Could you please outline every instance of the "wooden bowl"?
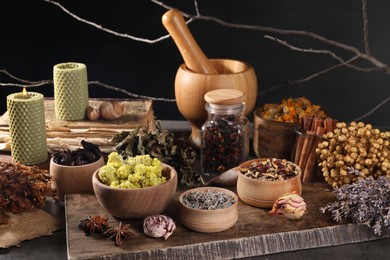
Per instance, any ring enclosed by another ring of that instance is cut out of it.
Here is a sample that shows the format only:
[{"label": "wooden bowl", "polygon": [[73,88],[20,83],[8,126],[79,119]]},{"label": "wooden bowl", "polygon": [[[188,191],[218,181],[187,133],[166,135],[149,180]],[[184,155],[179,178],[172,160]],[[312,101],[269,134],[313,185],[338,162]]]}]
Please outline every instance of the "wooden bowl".
[{"label": "wooden bowl", "polygon": [[208,91],[216,89],[227,88],[237,89],[241,90],[245,93],[246,97],[244,101],[246,105],[244,115],[248,115],[254,108],[257,98],[257,91],[258,87],[256,74],[254,68],[248,63],[236,60],[222,59],[210,59],[210,61],[219,73],[213,75],[196,73],[188,69],[185,64],[182,64],[177,71],[175,81],[175,95],[178,108],[181,114],[191,123],[192,131],[189,140],[193,147],[200,148],[201,138],[200,129],[207,118],[207,113],[205,109],[205,103],[204,96]]},{"label": "wooden bowl", "polygon": [[[239,172],[237,182],[237,193],[240,199],[246,203],[252,206],[263,208],[272,208],[274,202],[282,195],[286,193],[296,192],[297,194],[301,195],[302,191],[301,176],[301,170],[299,166],[289,161],[295,168],[296,166],[299,173],[293,177],[283,180],[271,181],[254,179],[243,174]],[[243,163],[239,166],[240,171],[244,169],[248,169],[253,162],[257,162],[266,160],[269,158],[258,158],[256,159],[250,160]]]},{"label": "wooden bowl", "polygon": [[163,171],[162,175],[166,177],[167,181],[157,186],[142,188],[127,188],[129,189],[111,187],[101,182],[98,175],[99,169],[93,174],[92,181],[94,191],[97,199],[100,204],[107,212],[116,217],[124,219],[140,219],[150,215],[159,214],[165,210],[171,202],[176,191],[177,185],[177,173],[175,169],[167,164],[161,163],[163,167]]},{"label": "wooden bowl", "polygon": [[261,117],[262,112],[262,108],[257,108],[254,112],[253,137],[253,148],[256,155],[261,158],[277,158],[290,160],[292,155],[296,137],[295,131],[298,129],[299,125],[295,123],[280,122],[278,121],[265,119]]},{"label": "wooden bowl", "polygon": [[[237,221],[238,217],[238,212],[237,208],[238,204],[238,199],[237,195],[233,192],[227,189],[215,187],[202,187],[188,190],[182,193],[179,198],[180,206],[180,219],[182,224],[189,229],[195,231],[205,233],[214,233],[224,231],[234,226]],[[203,210],[191,208],[183,204],[183,199],[187,193],[194,192],[204,192],[208,190],[213,190],[223,192],[230,195],[235,199],[235,203],[228,208],[213,210]]]},{"label": "wooden bowl", "polygon": [[67,166],[58,164],[53,161],[53,158],[51,158],[49,172],[53,179],[52,188],[56,189],[57,193],[57,198],[63,201],[65,194],[92,194],[94,193],[92,185],[92,176],[96,170],[104,165],[104,159],[102,155],[98,161],[89,164],[77,166]]}]

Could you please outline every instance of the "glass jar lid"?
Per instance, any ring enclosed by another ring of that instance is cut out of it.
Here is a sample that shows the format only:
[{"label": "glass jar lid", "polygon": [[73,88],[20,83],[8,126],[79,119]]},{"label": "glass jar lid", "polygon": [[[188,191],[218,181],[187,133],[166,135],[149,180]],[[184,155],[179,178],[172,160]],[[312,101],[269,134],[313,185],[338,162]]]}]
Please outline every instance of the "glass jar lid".
[{"label": "glass jar lid", "polygon": [[204,97],[204,98],[207,103],[217,105],[228,105],[239,104],[243,102],[245,97],[245,93],[243,91],[236,89],[218,89],[207,92]]}]

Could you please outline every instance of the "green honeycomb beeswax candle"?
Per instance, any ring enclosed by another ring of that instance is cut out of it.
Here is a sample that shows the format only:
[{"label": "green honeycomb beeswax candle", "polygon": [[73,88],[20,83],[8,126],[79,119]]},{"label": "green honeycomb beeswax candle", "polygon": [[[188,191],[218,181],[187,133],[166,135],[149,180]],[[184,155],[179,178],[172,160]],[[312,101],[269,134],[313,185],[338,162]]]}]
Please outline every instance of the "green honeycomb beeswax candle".
[{"label": "green honeycomb beeswax candle", "polygon": [[7,108],[9,115],[9,127],[11,139],[11,154],[13,162],[19,162],[25,165],[30,165],[39,164],[45,162],[48,158],[44,105],[43,94],[32,92],[21,92],[8,95],[7,98]]},{"label": "green honeycomb beeswax candle", "polygon": [[88,99],[89,97],[88,90],[87,69],[85,64],[73,62],[68,62],[66,63],[61,63],[54,66],[53,71],[54,90],[55,110],[56,117],[61,120],[81,120],[85,118],[88,105]]}]

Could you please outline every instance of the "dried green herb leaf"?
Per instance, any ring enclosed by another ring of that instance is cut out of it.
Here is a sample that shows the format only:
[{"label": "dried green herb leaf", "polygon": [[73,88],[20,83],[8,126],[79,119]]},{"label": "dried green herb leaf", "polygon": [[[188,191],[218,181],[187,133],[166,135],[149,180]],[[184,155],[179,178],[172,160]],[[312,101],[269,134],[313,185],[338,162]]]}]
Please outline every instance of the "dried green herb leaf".
[{"label": "dried green herb leaf", "polygon": [[138,127],[132,131],[128,132],[123,132],[114,136],[112,141],[118,142],[115,148],[118,153],[125,157],[132,157],[139,155],[150,154],[150,157],[157,158],[161,161],[174,167],[178,174],[179,180],[181,184],[188,188],[199,187],[202,183],[201,174],[195,171],[192,167],[197,155],[194,149],[182,138],[178,138],[171,132],[167,130],[162,130],[158,124],[155,130],[151,131],[144,127]]}]

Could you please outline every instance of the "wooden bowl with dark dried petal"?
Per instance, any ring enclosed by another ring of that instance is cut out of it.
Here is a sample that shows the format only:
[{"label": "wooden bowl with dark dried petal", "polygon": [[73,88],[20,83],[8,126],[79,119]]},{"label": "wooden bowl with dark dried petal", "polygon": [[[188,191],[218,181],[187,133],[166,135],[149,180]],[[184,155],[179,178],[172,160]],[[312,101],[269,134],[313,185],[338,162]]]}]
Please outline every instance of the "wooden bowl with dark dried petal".
[{"label": "wooden bowl with dark dried petal", "polygon": [[50,163],[50,168],[49,172],[53,179],[52,186],[56,190],[58,199],[63,200],[66,194],[94,194],[92,183],[92,176],[96,170],[104,165],[104,160],[103,156],[100,156],[99,160],[95,161],[95,162],[83,165],[73,166],[62,165],[54,162],[53,158],[51,158]]}]

